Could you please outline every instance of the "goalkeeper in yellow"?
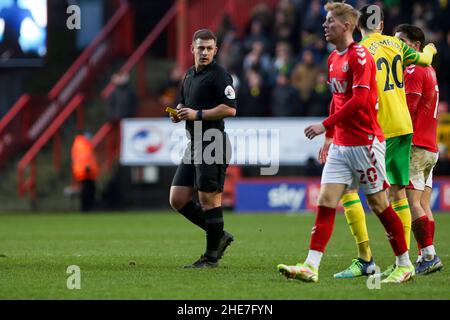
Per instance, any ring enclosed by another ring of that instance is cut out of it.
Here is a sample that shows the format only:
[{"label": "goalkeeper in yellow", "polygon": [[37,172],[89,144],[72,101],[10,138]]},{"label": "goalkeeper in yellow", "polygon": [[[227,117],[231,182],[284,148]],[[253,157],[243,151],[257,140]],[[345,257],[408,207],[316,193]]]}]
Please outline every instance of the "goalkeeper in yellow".
[{"label": "goalkeeper in yellow", "polygon": [[[406,195],[405,188],[409,183],[409,169],[413,127],[406,100],[403,76],[403,68],[411,64],[430,65],[436,50],[433,44],[426,45],[422,53],[414,51],[398,38],[382,35],[384,23],[382,10],[377,5],[369,5],[361,8],[358,26],[363,37],[360,44],[366,47],[374,58],[377,69],[376,75],[378,96],[378,120],[386,139],[386,169],[390,185],[389,196],[392,206],[402,221],[408,249],[410,245],[411,215]],[[353,260],[350,266],[343,271],[335,274],[334,278],[351,278],[375,273],[375,266],[369,244],[369,239],[365,219],[365,214],[358,195],[357,190],[349,190],[342,198],[346,218],[358,247],[358,258]],[[383,272],[382,276],[389,276],[395,268],[395,264],[390,266]],[[361,60],[365,58],[361,52]],[[362,181],[364,177],[356,177]],[[361,176],[368,173],[361,172]],[[327,148],[326,142],[323,148]]]}]

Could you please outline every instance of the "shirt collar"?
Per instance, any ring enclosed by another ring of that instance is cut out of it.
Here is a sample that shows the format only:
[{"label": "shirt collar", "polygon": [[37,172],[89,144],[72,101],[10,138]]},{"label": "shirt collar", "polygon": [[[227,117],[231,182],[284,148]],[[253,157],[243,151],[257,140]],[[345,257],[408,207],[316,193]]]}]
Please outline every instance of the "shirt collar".
[{"label": "shirt collar", "polygon": [[345,54],[346,52],[347,54],[348,49],[355,44],[355,42],[354,40],[351,44],[342,51],[337,51],[339,50],[335,49],[336,53],[341,56]]},{"label": "shirt collar", "polygon": [[216,64],[216,60],[214,58],[213,61],[203,69],[201,71],[197,72],[195,66],[195,64],[193,68],[194,74],[202,74],[206,72],[210,69],[210,67]]}]

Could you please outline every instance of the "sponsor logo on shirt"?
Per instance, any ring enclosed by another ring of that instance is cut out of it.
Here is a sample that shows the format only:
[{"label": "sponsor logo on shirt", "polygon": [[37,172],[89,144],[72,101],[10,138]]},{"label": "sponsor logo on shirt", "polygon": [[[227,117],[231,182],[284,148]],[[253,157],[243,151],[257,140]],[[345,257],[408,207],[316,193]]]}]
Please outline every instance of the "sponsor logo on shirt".
[{"label": "sponsor logo on shirt", "polygon": [[347,60],[343,65],[342,70],[342,72],[347,72],[349,68],[349,65]]},{"label": "sponsor logo on shirt", "polygon": [[347,90],[348,85],[348,81],[343,81],[335,79],[337,78],[332,78],[331,81],[331,87],[332,93],[345,93]]}]

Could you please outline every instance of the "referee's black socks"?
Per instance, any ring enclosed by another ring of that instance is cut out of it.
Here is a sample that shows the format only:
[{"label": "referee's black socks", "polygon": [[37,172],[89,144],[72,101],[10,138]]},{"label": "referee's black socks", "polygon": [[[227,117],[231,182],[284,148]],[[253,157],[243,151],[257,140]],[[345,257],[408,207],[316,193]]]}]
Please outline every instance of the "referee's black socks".
[{"label": "referee's black socks", "polygon": [[206,226],[204,213],[202,207],[197,203],[192,200],[185,205],[182,209],[178,210],[178,212],[185,216],[187,219],[204,230],[206,230]]},{"label": "referee's black socks", "polygon": [[208,259],[214,262],[217,262],[219,244],[222,237],[223,236],[224,224],[222,207],[217,207],[212,209],[204,211],[205,216],[207,239],[207,247],[205,255]]}]

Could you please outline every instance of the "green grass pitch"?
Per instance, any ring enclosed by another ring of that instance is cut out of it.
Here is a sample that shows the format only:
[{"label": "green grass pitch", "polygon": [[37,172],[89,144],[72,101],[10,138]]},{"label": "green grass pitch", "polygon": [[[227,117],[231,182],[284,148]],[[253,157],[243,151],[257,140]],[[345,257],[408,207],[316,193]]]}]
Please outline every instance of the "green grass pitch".
[{"label": "green grass pitch", "polygon": [[[274,214],[250,214],[242,215],[227,213],[225,217],[226,229],[235,235],[235,242],[229,247],[218,269],[198,270],[187,270],[180,267],[197,259],[204,250],[204,233],[177,213],[159,212],[143,213],[66,214],[0,215],[0,299],[211,299],[450,299],[450,214],[436,214],[436,234],[435,245],[445,266],[443,271],[427,276],[415,277],[414,281],[399,285],[382,285],[380,289],[368,290],[365,277],[354,279],[333,279],[333,273],[346,268],[357,253],[352,238],[342,214],[338,214],[333,235],[323,259],[317,284],[305,283],[286,279],[277,273],[276,266],[279,262],[293,264],[306,257],[310,233],[315,217],[311,214],[280,215]],[[375,261],[383,268],[395,261],[381,225],[373,214],[368,214],[367,220]],[[66,285],[69,275],[65,272],[69,265],[78,265],[81,271],[81,289],[69,290]],[[415,242],[413,238],[411,256],[414,261],[417,255]],[[130,265],[129,261],[135,261],[136,265]]]}]

